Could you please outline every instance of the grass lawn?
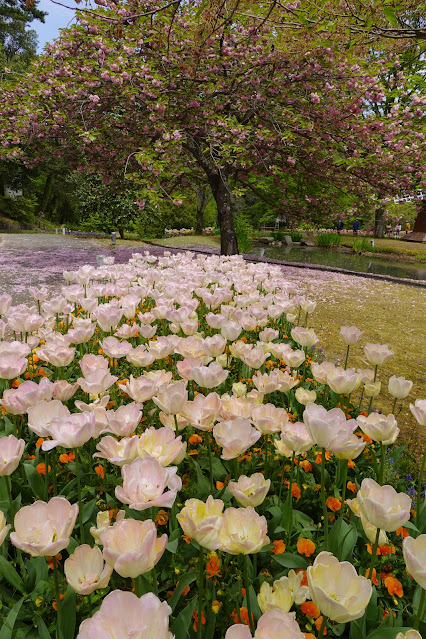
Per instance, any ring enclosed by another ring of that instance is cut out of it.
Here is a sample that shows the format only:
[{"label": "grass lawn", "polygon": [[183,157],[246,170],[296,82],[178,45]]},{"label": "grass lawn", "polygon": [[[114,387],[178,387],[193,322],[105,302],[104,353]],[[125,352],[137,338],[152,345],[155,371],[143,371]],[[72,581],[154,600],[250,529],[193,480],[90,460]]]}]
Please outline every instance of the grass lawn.
[{"label": "grass lawn", "polygon": [[163,246],[168,247],[179,248],[186,247],[184,248],[205,246],[211,248],[220,248],[220,235],[183,235],[174,237],[154,239],[152,241]]},{"label": "grass lawn", "polygon": [[[426,243],[417,243],[388,238],[378,239],[374,237],[375,246],[372,252],[374,253],[395,254],[402,259],[407,257],[421,261],[426,260]],[[341,235],[341,245],[352,247],[354,240],[359,239],[365,236],[351,236]],[[373,239],[368,236],[368,240]]]}]

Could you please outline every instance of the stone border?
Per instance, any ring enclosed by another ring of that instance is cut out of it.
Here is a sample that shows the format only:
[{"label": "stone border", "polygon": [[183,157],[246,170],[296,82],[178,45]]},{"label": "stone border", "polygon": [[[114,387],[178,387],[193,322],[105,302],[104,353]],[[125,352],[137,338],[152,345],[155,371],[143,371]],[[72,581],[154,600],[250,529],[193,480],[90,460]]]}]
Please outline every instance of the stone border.
[{"label": "stone border", "polygon": [[[359,272],[330,266],[304,263],[300,262],[290,262],[278,260],[271,258],[267,258],[250,254],[241,254],[245,260],[256,263],[267,263],[281,266],[285,266],[336,273],[353,276],[362,277],[369,279],[375,279],[381,281],[387,281],[398,284],[403,284],[420,288],[426,288],[426,280],[417,280],[406,278],[399,278],[394,276]],[[179,247],[171,247],[162,245],[145,239],[143,243],[158,247],[164,250],[185,251],[209,255],[219,255],[218,249]]]}]

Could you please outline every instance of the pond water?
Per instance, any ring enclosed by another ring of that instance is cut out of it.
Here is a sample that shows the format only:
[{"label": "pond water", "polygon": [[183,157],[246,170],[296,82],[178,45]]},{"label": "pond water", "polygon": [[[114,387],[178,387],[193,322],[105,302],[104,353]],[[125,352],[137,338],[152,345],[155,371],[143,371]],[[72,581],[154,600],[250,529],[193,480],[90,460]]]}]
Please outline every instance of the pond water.
[{"label": "pond water", "polygon": [[370,273],[417,280],[426,280],[426,264],[401,262],[394,262],[384,258],[339,252],[331,249],[316,247],[284,246],[279,247],[253,247],[251,254],[291,262],[298,262],[310,264],[324,265],[364,273]]}]

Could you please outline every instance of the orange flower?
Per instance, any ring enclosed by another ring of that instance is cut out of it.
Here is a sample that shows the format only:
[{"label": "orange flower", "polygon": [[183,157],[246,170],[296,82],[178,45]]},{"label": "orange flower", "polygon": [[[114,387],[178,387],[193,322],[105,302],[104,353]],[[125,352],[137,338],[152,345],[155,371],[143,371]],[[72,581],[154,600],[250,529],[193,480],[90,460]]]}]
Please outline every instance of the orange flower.
[{"label": "orange flower", "polygon": [[303,586],[308,586],[307,575],[307,571],[302,569],[298,569],[296,572],[296,574],[303,573],[303,577],[300,585]]},{"label": "orange flower", "polygon": [[401,598],[402,596],[403,598],[403,590],[401,582],[391,575],[390,575],[384,580],[384,584],[387,589],[389,594],[392,596],[392,595],[396,595]]},{"label": "orange flower", "polygon": [[301,492],[299,486],[295,483],[293,483],[291,489],[291,491],[292,497],[296,497],[298,500],[301,496]]},{"label": "orange flower", "polygon": [[194,450],[192,450],[188,451],[188,455],[194,456],[199,454],[199,452],[200,451],[192,449]]},{"label": "orange flower", "polygon": [[[52,599],[52,606],[55,611],[57,611],[57,603],[55,598],[53,601]],[[65,596],[64,594],[60,594],[60,598],[61,602],[63,600]]]},{"label": "orange flower", "polygon": [[341,504],[340,500],[334,497],[328,497],[326,501],[326,504],[328,508],[334,512],[335,512],[341,509]]},{"label": "orange flower", "polygon": [[[322,615],[315,620],[315,625],[317,629],[318,633],[320,631],[323,619]],[[324,627],[323,635],[326,635],[327,633],[327,629],[325,628]]]},{"label": "orange flower", "polygon": [[[321,464],[322,460],[322,452],[318,453],[315,461],[317,464]],[[333,454],[328,451],[326,451],[325,456],[326,461],[329,461],[333,456]]]},{"label": "orange flower", "polygon": [[190,585],[186,586],[182,592],[182,595],[185,596],[189,593],[190,589]]},{"label": "orange flower", "polygon": [[163,525],[167,524],[169,517],[169,513],[164,510],[159,510],[156,516],[155,521],[156,525]]},{"label": "orange flower", "polygon": [[[39,463],[36,467],[37,472],[41,475],[45,475],[46,473],[46,467],[45,463]],[[52,471],[51,470],[51,466],[49,464],[48,468],[48,472]]]},{"label": "orange flower", "polygon": [[185,535],[182,536],[182,537],[187,544],[190,544],[192,540],[189,536]]},{"label": "orange flower", "polygon": [[304,461],[300,463],[300,467],[306,472],[311,472],[312,470],[312,465],[308,460],[304,460]]},{"label": "orange flower", "polygon": [[40,437],[37,441],[35,445],[36,445],[36,448],[38,448],[43,444],[44,440],[45,439]]},{"label": "orange flower", "polygon": [[192,445],[196,445],[202,442],[202,437],[197,434],[193,434],[189,439],[189,443]]},{"label": "orange flower", "polygon": [[[53,570],[54,568],[54,558],[52,557],[47,557],[46,560],[48,564],[50,569]],[[61,554],[57,554],[55,557],[56,566],[58,566],[59,563],[62,558],[62,556]]]},{"label": "orange flower", "polygon": [[347,484],[347,489],[354,493],[358,492],[357,491],[357,488],[355,483],[350,481],[348,481]]},{"label": "orange flower", "polygon": [[285,552],[286,546],[282,539],[278,540],[273,541],[274,549],[272,549],[272,551],[276,556]]},{"label": "orange flower", "polygon": [[403,537],[401,538],[405,538],[409,536],[408,530],[406,528],[402,527],[401,527],[397,529],[396,533],[397,535]]},{"label": "orange flower", "polygon": [[[240,616],[241,623],[246,625],[249,626],[249,620],[248,611],[246,607],[240,607],[239,618]],[[252,621],[254,625],[254,617],[252,612]]]},{"label": "orange flower", "polygon": [[223,488],[225,484],[222,482],[218,480],[217,482],[216,480],[216,489],[218,489],[218,490]]},{"label": "orange flower", "polygon": [[395,547],[392,543],[391,545],[380,545],[378,549],[379,549],[380,552],[378,553],[382,556],[384,556],[395,553]]},{"label": "orange flower", "polygon": [[61,454],[59,457],[59,461],[62,463],[66,463],[71,460],[70,459],[68,454]]},{"label": "orange flower", "polygon": [[306,538],[300,538],[297,542],[297,549],[298,553],[307,556],[305,557],[309,557],[315,552],[316,548],[316,547],[315,543],[311,540]]},{"label": "orange flower", "polygon": [[221,577],[220,566],[221,568],[221,562],[219,558],[215,553],[210,553],[208,561],[206,565],[206,575],[207,579],[214,577]]},{"label": "orange flower", "polygon": [[16,389],[17,388],[21,385],[21,382],[17,379],[12,383],[12,387]]},{"label": "orange flower", "polygon": [[[373,568],[372,577],[372,583],[378,586],[378,581],[376,575],[376,570],[377,569]],[[366,578],[369,578],[370,573],[370,569],[367,569],[366,574]]]},{"label": "orange flower", "polygon": [[106,478],[105,477],[105,470],[103,466],[103,465],[100,464],[96,466],[94,470],[95,470],[96,474],[102,479]]},{"label": "orange flower", "polygon": [[[193,611],[192,615],[194,619],[193,628],[195,633],[196,632],[198,631],[198,613],[197,611]],[[206,624],[206,619],[203,611],[202,610],[201,617],[201,624],[204,625]]]},{"label": "orange flower", "polygon": [[355,467],[355,462],[352,460],[348,460],[348,468],[351,469]]},{"label": "orange flower", "polygon": [[320,615],[320,611],[317,605],[314,603],[310,601],[305,601],[307,602],[302,603],[301,608],[302,612],[308,616],[313,618],[315,619],[319,617]]},{"label": "orange flower", "polygon": [[362,437],[367,443],[371,444],[373,440],[367,435],[364,433],[363,432]]},{"label": "orange flower", "polygon": [[311,633],[303,633],[305,637],[305,639],[316,639],[316,637]]}]

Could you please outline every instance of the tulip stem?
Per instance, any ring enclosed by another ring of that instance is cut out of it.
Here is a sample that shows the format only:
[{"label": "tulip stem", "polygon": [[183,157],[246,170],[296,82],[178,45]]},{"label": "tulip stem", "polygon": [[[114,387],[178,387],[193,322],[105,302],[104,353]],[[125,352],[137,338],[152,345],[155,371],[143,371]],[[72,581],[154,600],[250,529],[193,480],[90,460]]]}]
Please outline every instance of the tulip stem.
[{"label": "tulip stem", "polygon": [[384,479],[385,461],[386,447],[382,442],[381,445],[381,457],[379,473],[378,478],[378,482],[382,487]]},{"label": "tulip stem", "polygon": [[[422,485],[426,459],[426,452],[423,456],[419,475],[417,491],[416,508],[416,525],[419,529],[420,520],[421,500],[421,495]],[[424,590],[423,593],[424,595]]]},{"label": "tulip stem", "polygon": [[397,398],[395,398],[394,401],[392,409],[392,414],[395,414],[396,402],[397,404]]},{"label": "tulip stem", "polygon": [[379,543],[380,532],[380,528],[377,528],[376,535],[372,550],[372,556],[370,564],[369,574],[369,578],[373,581],[373,571],[375,564],[376,560],[376,556],[377,550]]},{"label": "tulip stem", "polygon": [[343,516],[345,508],[345,502],[347,483],[348,464],[347,460],[340,460],[342,461],[340,462],[344,464],[343,475],[342,497],[342,499],[340,517],[341,518],[343,518]]},{"label": "tulip stem", "polygon": [[289,498],[288,521],[288,543],[290,544],[293,526],[293,513],[292,492],[292,488],[294,472],[295,460],[295,452],[293,452],[291,462],[290,471]]},{"label": "tulip stem", "polygon": [[328,515],[326,501],[325,478],[325,461],[326,449],[322,447],[321,460],[321,497],[323,509],[324,527],[324,550],[327,551],[328,547]]},{"label": "tulip stem", "polygon": [[60,593],[58,575],[58,570],[57,561],[55,556],[53,556],[53,573],[55,592],[56,597],[57,615],[57,635],[58,639],[62,639],[63,634],[62,625],[62,603],[60,597]]},{"label": "tulip stem", "polygon": [[209,431],[205,431],[205,437],[207,444],[209,463],[209,477],[211,490],[213,493],[213,480],[212,459],[212,455],[210,437],[210,433]]},{"label": "tulip stem", "polygon": [[11,487],[11,480],[9,475],[5,475],[5,478],[8,496],[9,500],[10,508],[10,514],[11,518],[12,530],[14,529],[14,525],[15,511],[14,504],[12,496]]},{"label": "tulip stem", "polygon": [[327,625],[328,619],[325,615],[323,615],[321,624],[318,637],[322,639],[324,635],[324,630],[325,630]]},{"label": "tulip stem", "polygon": [[204,586],[204,548],[200,545],[199,558],[199,562],[198,595],[198,617],[197,638],[200,639],[202,638],[202,618],[203,608]]},{"label": "tulip stem", "polygon": [[56,465],[56,451],[54,450],[52,454],[52,464],[53,484],[53,490],[54,496],[56,496],[58,492],[57,487]]},{"label": "tulip stem", "polygon": [[425,601],[426,590],[422,589],[417,615],[414,623],[413,628],[414,630],[418,630],[422,617],[423,609]]},{"label": "tulip stem", "polygon": [[350,345],[347,345],[346,356],[344,366],[344,370],[348,369],[347,368],[347,365],[349,353]]},{"label": "tulip stem", "polygon": [[[374,374],[373,385],[376,381],[377,375],[378,365],[376,365],[374,370]],[[370,413],[372,405],[373,400],[373,396],[372,398],[371,396],[368,408],[368,413]]]},{"label": "tulip stem", "polygon": [[47,502],[49,498],[48,487],[49,489],[49,453],[47,450],[45,453],[45,498]]},{"label": "tulip stem", "polygon": [[243,569],[244,585],[246,593],[246,598],[248,617],[249,625],[251,633],[254,634],[254,626],[253,619],[251,611],[251,606],[249,590],[250,586],[248,574],[248,556],[246,553],[243,557]]},{"label": "tulip stem", "polygon": [[80,542],[80,543],[84,545],[84,535],[83,518],[82,507],[81,488],[80,469],[79,448],[74,448],[75,456],[76,472],[78,493],[79,515]]}]

